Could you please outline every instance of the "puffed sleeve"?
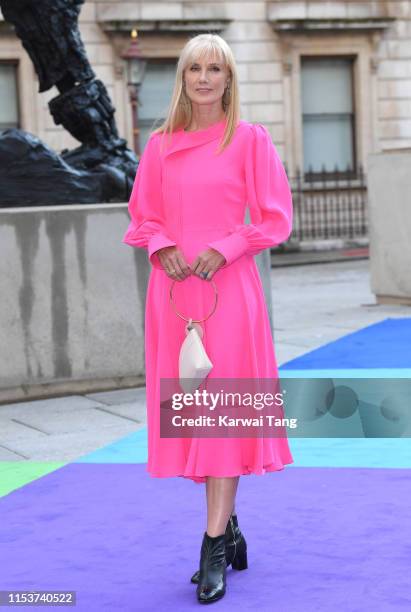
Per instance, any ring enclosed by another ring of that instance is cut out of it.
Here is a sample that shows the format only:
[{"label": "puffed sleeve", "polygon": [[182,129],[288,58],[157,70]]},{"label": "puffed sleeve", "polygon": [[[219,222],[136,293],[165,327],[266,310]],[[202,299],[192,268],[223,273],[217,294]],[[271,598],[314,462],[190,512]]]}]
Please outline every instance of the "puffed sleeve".
[{"label": "puffed sleeve", "polygon": [[176,245],[176,243],[168,237],[164,226],[161,175],[161,168],[159,148],[160,134],[152,134],[149,139],[140,158],[128,206],[131,221],[121,242],[134,247],[147,249],[149,259],[152,265],[162,269],[158,256],[156,252],[163,247]]},{"label": "puffed sleeve", "polygon": [[235,225],[228,236],[207,245],[217,250],[225,257],[226,261],[222,267],[229,265],[244,254],[255,255],[267,248],[280,244],[288,238],[291,232],[293,214],[291,190],[284,167],[269,133],[263,125],[253,123],[251,140],[246,156],[245,166],[247,197],[250,214],[251,223]]}]

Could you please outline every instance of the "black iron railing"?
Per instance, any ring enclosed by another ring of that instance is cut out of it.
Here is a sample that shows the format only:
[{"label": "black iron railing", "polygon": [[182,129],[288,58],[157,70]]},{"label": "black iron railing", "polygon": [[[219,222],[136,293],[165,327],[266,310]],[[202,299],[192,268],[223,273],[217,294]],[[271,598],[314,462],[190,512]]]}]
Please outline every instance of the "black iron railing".
[{"label": "black iron railing", "polygon": [[294,177],[288,177],[292,191],[294,212],[293,231],[289,240],[303,241],[335,239],[352,239],[368,236],[367,199],[367,193],[366,178],[361,165],[355,172],[348,168],[345,172],[337,169],[333,171],[309,172],[302,173],[298,170]]}]

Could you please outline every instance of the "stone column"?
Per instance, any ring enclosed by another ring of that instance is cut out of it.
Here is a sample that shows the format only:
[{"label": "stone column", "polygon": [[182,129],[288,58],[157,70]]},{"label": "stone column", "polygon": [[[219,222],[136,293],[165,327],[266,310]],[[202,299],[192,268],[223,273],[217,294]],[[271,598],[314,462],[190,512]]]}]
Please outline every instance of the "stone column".
[{"label": "stone column", "polygon": [[381,304],[398,304],[411,305],[411,147],[380,152],[369,155],[368,185],[369,215],[371,288],[376,297],[377,302]]}]

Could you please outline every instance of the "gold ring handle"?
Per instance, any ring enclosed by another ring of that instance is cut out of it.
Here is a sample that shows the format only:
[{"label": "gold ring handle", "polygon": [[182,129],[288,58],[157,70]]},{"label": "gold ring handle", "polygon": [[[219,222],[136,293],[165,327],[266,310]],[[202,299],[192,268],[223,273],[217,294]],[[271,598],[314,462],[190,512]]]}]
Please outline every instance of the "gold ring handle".
[{"label": "gold ring handle", "polygon": [[192,321],[194,323],[198,323],[202,322],[206,320],[215,312],[217,304],[218,292],[217,287],[213,279],[206,282],[212,283],[215,293],[215,297],[213,309],[211,311],[205,318],[199,320],[191,319],[185,317],[178,312],[173,301],[173,297],[172,293],[174,285],[177,280],[173,280],[173,281],[170,287],[170,301],[177,315],[184,320],[188,322]]}]

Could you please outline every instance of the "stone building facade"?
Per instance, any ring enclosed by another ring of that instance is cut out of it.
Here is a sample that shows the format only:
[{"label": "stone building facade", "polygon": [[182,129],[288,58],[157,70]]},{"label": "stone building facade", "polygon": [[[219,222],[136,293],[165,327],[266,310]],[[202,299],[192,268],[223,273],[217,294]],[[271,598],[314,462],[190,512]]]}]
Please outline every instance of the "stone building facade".
[{"label": "stone building facade", "polygon": [[[104,81],[113,100],[120,135],[132,143],[132,122],[126,82],[126,73],[121,54],[127,46],[131,29],[137,27],[141,48],[148,61],[146,74],[141,93],[141,134],[143,146],[153,122],[164,114],[171,90],[176,59],[188,36],[201,32],[216,31],[229,42],[235,54],[239,71],[242,115],[244,119],[266,125],[289,172],[294,173],[298,168],[308,170],[356,168],[360,163],[366,171],[368,154],[386,149],[399,149],[411,146],[411,2],[407,0],[332,1],[254,0],[160,0],[156,1],[88,0],[81,8],[80,29],[90,61],[98,77]],[[37,80],[31,62],[12,29],[0,15],[0,130],[14,125],[33,133],[58,151],[79,145],[70,135],[54,124],[47,108],[48,101],[57,94],[56,89],[39,95]]]}]

